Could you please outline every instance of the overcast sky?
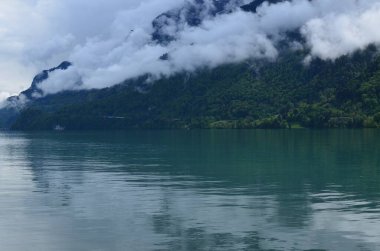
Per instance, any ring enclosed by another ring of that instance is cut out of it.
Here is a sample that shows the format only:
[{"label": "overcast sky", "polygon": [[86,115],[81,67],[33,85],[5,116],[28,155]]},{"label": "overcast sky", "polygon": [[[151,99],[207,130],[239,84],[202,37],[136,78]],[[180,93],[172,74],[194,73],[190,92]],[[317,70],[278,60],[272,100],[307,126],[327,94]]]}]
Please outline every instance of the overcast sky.
[{"label": "overcast sky", "polygon": [[[190,71],[202,66],[216,66],[226,62],[236,62],[249,58],[268,58],[273,59],[277,57],[276,42],[284,31],[300,28],[311,52],[308,59],[318,57],[328,60],[362,49],[372,43],[380,44],[380,0],[295,0],[274,5],[263,5],[258,14],[246,13],[236,9],[238,0],[231,0],[232,13],[220,15],[216,18],[206,17],[201,27],[189,27],[185,25],[179,30],[169,26],[168,30],[175,30],[177,39],[166,46],[151,42],[152,20],[163,12],[183,6],[186,0],[0,0],[0,99],[19,92],[29,86],[34,75],[43,69],[47,69],[58,65],[62,60],[68,60],[74,63],[74,67],[65,72],[56,72],[41,86],[47,94],[62,90],[76,88],[79,80],[84,84],[79,88],[102,88],[147,73],[155,77],[166,76],[182,70]],[[158,60],[163,53],[169,53],[170,57],[168,61]]]}]

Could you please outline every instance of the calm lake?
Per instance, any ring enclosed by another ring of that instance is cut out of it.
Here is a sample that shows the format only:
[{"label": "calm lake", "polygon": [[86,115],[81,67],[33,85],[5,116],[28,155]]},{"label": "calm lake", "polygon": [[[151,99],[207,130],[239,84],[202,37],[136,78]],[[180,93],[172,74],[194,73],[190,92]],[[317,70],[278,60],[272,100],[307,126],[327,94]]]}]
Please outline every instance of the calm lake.
[{"label": "calm lake", "polygon": [[150,131],[74,133],[0,133],[0,249],[5,251],[122,250],[174,250],[329,250],[333,251],[380,250],[380,130],[223,130],[219,131],[206,130],[202,131]]}]

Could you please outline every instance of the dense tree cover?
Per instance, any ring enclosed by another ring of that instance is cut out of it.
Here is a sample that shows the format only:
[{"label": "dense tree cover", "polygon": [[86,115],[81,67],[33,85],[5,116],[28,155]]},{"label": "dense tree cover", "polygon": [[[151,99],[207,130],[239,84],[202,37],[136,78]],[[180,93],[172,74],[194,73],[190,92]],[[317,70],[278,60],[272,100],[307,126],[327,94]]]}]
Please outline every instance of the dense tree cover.
[{"label": "dense tree cover", "polygon": [[374,46],[363,51],[331,61],[314,60],[308,65],[303,64],[306,52],[285,52],[274,62],[256,61],[247,61],[240,64],[226,65],[213,69],[204,68],[192,73],[183,73],[167,78],[163,78],[153,83],[146,82],[144,77],[106,89],[75,92],[65,92],[45,97],[36,101],[21,113],[12,128],[18,130],[50,130],[56,125],[60,125],[70,130],[145,128],[295,128],[303,127],[314,128],[347,128],[380,127],[380,59]]},{"label": "dense tree cover", "polygon": [[0,110],[0,130],[9,128],[14,122],[17,118],[18,114],[18,111],[15,109],[6,107],[1,109]]}]

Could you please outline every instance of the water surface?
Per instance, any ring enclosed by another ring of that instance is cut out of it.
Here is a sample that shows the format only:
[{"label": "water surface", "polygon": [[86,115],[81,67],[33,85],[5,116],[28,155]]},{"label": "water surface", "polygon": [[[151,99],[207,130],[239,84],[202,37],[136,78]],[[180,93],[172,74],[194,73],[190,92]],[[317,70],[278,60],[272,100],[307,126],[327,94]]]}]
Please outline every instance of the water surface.
[{"label": "water surface", "polygon": [[0,250],[14,251],[37,250],[196,250],[293,250],[380,250],[380,130],[297,130],[211,131],[140,131],[99,133],[0,133]]}]

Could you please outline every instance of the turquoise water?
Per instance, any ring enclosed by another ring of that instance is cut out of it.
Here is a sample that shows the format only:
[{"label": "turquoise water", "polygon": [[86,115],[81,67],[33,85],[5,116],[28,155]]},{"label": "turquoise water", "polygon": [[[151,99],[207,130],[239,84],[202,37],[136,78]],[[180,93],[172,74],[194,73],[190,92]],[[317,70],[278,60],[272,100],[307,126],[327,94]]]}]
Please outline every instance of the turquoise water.
[{"label": "turquoise water", "polygon": [[43,250],[268,250],[380,250],[380,130],[304,130],[206,131],[142,131],[99,133],[0,133],[0,249],[8,251]]}]

